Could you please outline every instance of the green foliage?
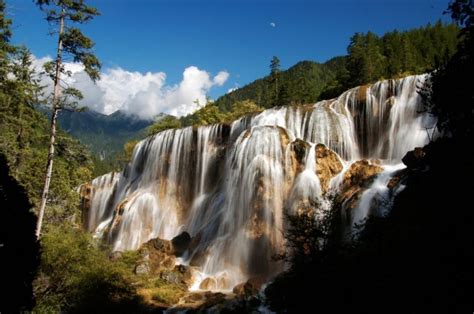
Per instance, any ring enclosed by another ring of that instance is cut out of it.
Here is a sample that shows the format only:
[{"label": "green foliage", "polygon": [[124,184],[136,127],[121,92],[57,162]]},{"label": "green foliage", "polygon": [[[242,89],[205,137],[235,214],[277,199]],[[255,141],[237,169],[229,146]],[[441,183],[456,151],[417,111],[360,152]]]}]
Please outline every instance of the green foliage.
[{"label": "green foliage", "polygon": [[334,80],[328,83],[321,94],[319,99],[326,99],[335,97],[349,88],[374,82],[381,79],[396,78],[412,74],[418,74],[430,72],[437,68],[456,52],[457,36],[460,29],[455,25],[438,22],[435,24],[403,32],[395,31],[389,32],[380,37],[371,32],[365,34],[357,33],[352,36],[348,48],[348,56],[344,69],[339,69]]},{"label": "green foliage", "polygon": [[132,270],[127,263],[135,258],[131,255],[121,262],[114,262],[108,259],[108,250],[97,246],[90,235],[81,230],[68,226],[49,226],[47,231],[42,238],[41,274],[36,281],[36,296],[37,300],[36,311],[41,312],[104,312],[117,311],[124,312],[128,308],[136,309],[139,303],[135,290],[131,284]]},{"label": "green foliage", "polygon": [[[335,73],[339,70],[341,65],[344,61],[344,57],[336,57],[322,64],[310,61],[302,61],[287,70],[278,72],[278,85],[276,89],[275,85],[276,83],[275,76],[270,75],[264,78],[255,81],[245,86],[227,94],[221,97],[215,101],[214,105],[218,107],[221,112],[226,112],[231,110],[233,104],[240,101],[249,100],[253,102],[260,108],[269,108],[276,106],[288,105],[292,103],[302,103],[304,104],[316,102],[325,85],[335,78]],[[281,94],[281,102],[274,94]]]},{"label": "green foliage", "polygon": [[[0,150],[6,156],[13,175],[26,190],[29,198],[37,208],[39,201],[39,196],[43,183],[44,178],[42,174],[48,153],[49,123],[43,115],[34,108],[41,89],[34,77],[33,71],[29,68],[31,64],[31,58],[29,52],[24,48],[19,48],[9,61],[14,74],[3,86],[8,86],[8,90],[0,91]],[[58,222],[64,219],[73,219],[77,214],[78,195],[74,190],[77,186],[90,179],[92,166],[88,151],[78,141],[71,138],[62,132],[58,133],[56,162],[53,172],[54,179],[52,183],[46,219],[49,223]]]},{"label": "green foliage", "polygon": [[[78,28],[65,26],[64,33],[60,34],[63,45],[63,54],[72,56],[74,62],[82,63],[85,71],[94,82],[100,78],[100,70],[101,66],[99,61],[92,52],[94,44],[92,40],[84,35]],[[46,20],[51,24],[60,27],[61,21],[65,23],[69,22],[82,24],[87,22],[99,14],[98,10],[86,5],[83,0],[37,0],[36,3],[46,15]],[[50,75],[54,75],[56,68],[56,62],[49,70]],[[60,72],[67,75],[69,75],[61,65]]]},{"label": "green foliage", "polygon": [[9,65],[8,58],[10,54],[14,52],[15,48],[10,44],[10,39],[12,35],[11,28],[12,23],[11,19],[6,18],[6,14],[5,9],[6,9],[6,5],[4,0],[0,0],[0,85],[3,85],[7,79],[7,75],[9,71]]},{"label": "green foliage", "polygon": [[455,1],[449,6],[448,11],[462,29],[460,33],[459,42],[456,52],[449,61],[440,67],[438,71],[434,72],[428,82],[428,84],[423,91],[422,95],[425,101],[425,108],[429,112],[437,117],[437,128],[446,135],[451,135],[458,140],[464,142],[466,146],[471,146],[474,129],[474,96],[472,86],[472,80],[466,78],[466,73],[471,73],[474,69],[474,58],[472,54],[474,50],[474,4],[470,1]]},{"label": "green foliage", "polygon": [[166,116],[155,122],[155,123],[148,127],[148,135],[150,135],[155,134],[167,129],[172,129],[179,128],[182,126],[180,120],[177,118],[173,116]]},{"label": "green foliage", "polygon": [[178,285],[174,284],[169,284],[160,279],[155,282],[155,287],[150,290],[151,295],[151,299],[158,302],[171,305],[173,304],[177,304],[180,298],[184,295],[186,290],[182,287]]}]

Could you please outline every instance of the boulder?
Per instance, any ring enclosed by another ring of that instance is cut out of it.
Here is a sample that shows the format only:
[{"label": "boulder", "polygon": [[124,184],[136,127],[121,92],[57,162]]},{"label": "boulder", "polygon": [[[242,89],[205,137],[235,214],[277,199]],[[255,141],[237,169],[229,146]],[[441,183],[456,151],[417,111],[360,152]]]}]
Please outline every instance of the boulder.
[{"label": "boulder", "polygon": [[178,285],[182,285],[183,284],[182,279],[182,274],[181,274],[177,272],[168,270],[165,270],[160,273],[160,279],[161,279],[167,283],[170,284]]},{"label": "boulder", "polygon": [[160,268],[169,269],[173,269],[175,266],[176,261],[176,257],[174,256],[167,256],[160,264]]},{"label": "boulder", "polygon": [[413,169],[418,168],[421,164],[422,166],[422,161],[424,157],[426,154],[423,150],[423,148],[418,147],[411,151],[407,152],[403,158],[402,157],[402,162],[406,165],[408,169]]},{"label": "boulder", "polygon": [[200,282],[199,289],[204,290],[216,290],[217,288],[217,282],[214,278],[210,277],[206,277],[201,283]]},{"label": "boulder", "polygon": [[349,167],[348,171],[344,174],[343,185],[346,188],[355,186],[360,187],[367,185],[368,181],[375,178],[376,175],[383,171],[383,167],[379,166],[379,162],[375,161],[370,162],[366,160],[360,160],[355,162]]},{"label": "boulder", "polygon": [[138,251],[141,257],[140,259],[140,263],[146,262],[149,266],[150,272],[156,274],[162,269],[172,269],[174,266],[176,257],[172,255],[171,241],[165,240],[158,238],[154,238],[143,244]]},{"label": "boulder", "polygon": [[255,277],[248,280],[244,283],[241,283],[237,285],[233,288],[233,293],[239,297],[243,297],[245,298],[257,295],[265,282],[264,278],[260,277]]},{"label": "boulder", "polygon": [[336,199],[336,204],[340,204],[344,213],[353,209],[357,206],[360,197],[363,192],[373,181],[379,173],[383,171],[383,168],[376,162],[370,162],[366,160],[360,160],[353,163],[349,168],[344,175],[343,181]]},{"label": "boulder", "polygon": [[184,253],[189,247],[191,243],[191,236],[186,232],[182,232],[182,233],[172,239],[171,242],[173,254],[178,257],[182,256]]},{"label": "boulder", "polygon": [[295,168],[294,169],[295,173],[301,172],[303,170],[305,162],[305,158],[307,154],[307,151],[311,148],[310,144],[305,141],[301,139],[297,138],[292,142],[290,147],[291,149],[291,153],[292,163]]},{"label": "boulder", "polygon": [[340,173],[343,169],[343,165],[339,157],[335,152],[328,148],[323,144],[317,144],[315,148],[316,158],[316,173],[321,183],[323,194],[327,193],[329,186],[330,180],[335,176]]},{"label": "boulder", "polygon": [[170,254],[172,250],[170,241],[158,238],[155,238],[150,240],[146,243],[148,246],[152,246],[155,250],[168,254]]},{"label": "boulder", "polygon": [[148,263],[140,263],[142,264],[138,264],[135,268],[135,274],[140,275],[146,275],[150,273],[150,267]]},{"label": "boulder", "polygon": [[174,269],[174,271],[181,274],[182,276],[181,281],[188,287],[190,287],[193,283],[195,278],[196,268],[191,266],[181,265],[176,265]]}]

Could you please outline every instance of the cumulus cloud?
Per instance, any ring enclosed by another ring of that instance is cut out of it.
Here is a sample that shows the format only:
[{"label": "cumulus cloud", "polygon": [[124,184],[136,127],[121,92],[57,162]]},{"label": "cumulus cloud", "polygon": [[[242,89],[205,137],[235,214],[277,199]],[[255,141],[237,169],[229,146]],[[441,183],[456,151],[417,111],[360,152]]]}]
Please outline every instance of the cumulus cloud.
[{"label": "cumulus cloud", "polygon": [[[81,105],[86,106],[93,110],[106,114],[110,114],[117,110],[121,110],[127,113],[138,115],[142,118],[150,118],[162,112],[178,116],[189,114],[205,104],[208,91],[215,86],[222,86],[230,76],[228,72],[222,71],[213,77],[209,72],[200,69],[195,66],[189,66],[184,70],[181,82],[175,85],[166,85],[166,74],[162,72],[148,72],[144,74],[137,72],[128,71],[119,67],[105,70],[101,75],[101,79],[95,85],[89,78],[80,64],[72,63],[66,63],[66,70],[71,71],[71,77],[64,79],[68,84],[81,90],[84,96]],[[52,59],[48,57],[33,60],[38,72],[40,67],[46,62]],[[51,90],[52,81],[48,78],[43,78],[43,84],[48,85],[47,89]]]}]

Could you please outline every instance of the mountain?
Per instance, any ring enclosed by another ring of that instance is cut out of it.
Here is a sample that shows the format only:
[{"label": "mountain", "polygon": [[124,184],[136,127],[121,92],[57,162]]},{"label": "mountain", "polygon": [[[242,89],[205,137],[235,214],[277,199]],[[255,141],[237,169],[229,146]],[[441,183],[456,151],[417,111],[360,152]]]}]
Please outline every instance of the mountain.
[{"label": "mountain", "polygon": [[[146,137],[146,128],[155,121],[152,119],[143,119],[135,115],[129,115],[119,110],[109,115],[105,115],[92,110],[86,110],[81,112],[67,111],[60,111],[58,120],[60,127],[89,147],[93,153],[99,154],[103,158],[122,151],[125,143],[131,140]],[[49,110],[43,107],[42,111],[49,115]],[[162,116],[158,116],[155,120],[160,118]]]},{"label": "mountain", "polygon": [[[319,63],[312,61],[301,61],[288,69],[279,73],[280,87],[280,93],[285,93],[285,102],[306,103],[313,103],[317,101],[324,87],[335,78],[337,73],[345,67],[346,57],[335,57],[324,63]],[[270,76],[266,76],[227,94],[217,99],[215,103],[222,111],[228,111],[234,103],[238,101],[249,100],[254,101],[259,107],[268,108],[274,106],[275,89]]]}]

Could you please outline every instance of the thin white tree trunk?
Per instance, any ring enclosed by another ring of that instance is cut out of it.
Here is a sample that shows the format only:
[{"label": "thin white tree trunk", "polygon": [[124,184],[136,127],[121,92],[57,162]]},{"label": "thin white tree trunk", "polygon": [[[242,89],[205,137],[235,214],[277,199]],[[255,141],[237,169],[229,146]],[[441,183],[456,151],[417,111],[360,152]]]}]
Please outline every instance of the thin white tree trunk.
[{"label": "thin white tree trunk", "polygon": [[41,232],[43,218],[47,200],[52,174],[54,153],[55,151],[56,129],[57,116],[60,109],[60,105],[59,102],[61,94],[60,78],[62,62],[62,51],[63,47],[62,36],[64,32],[64,12],[62,12],[60,23],[59,35],[57,53],[55,74],[54,81],[54,91],[52,105],[51,128],[50,141],[48,157],[44,185],[41,197],[41,202],[39,210],[36,231],[36,237],[39,239]]}]

